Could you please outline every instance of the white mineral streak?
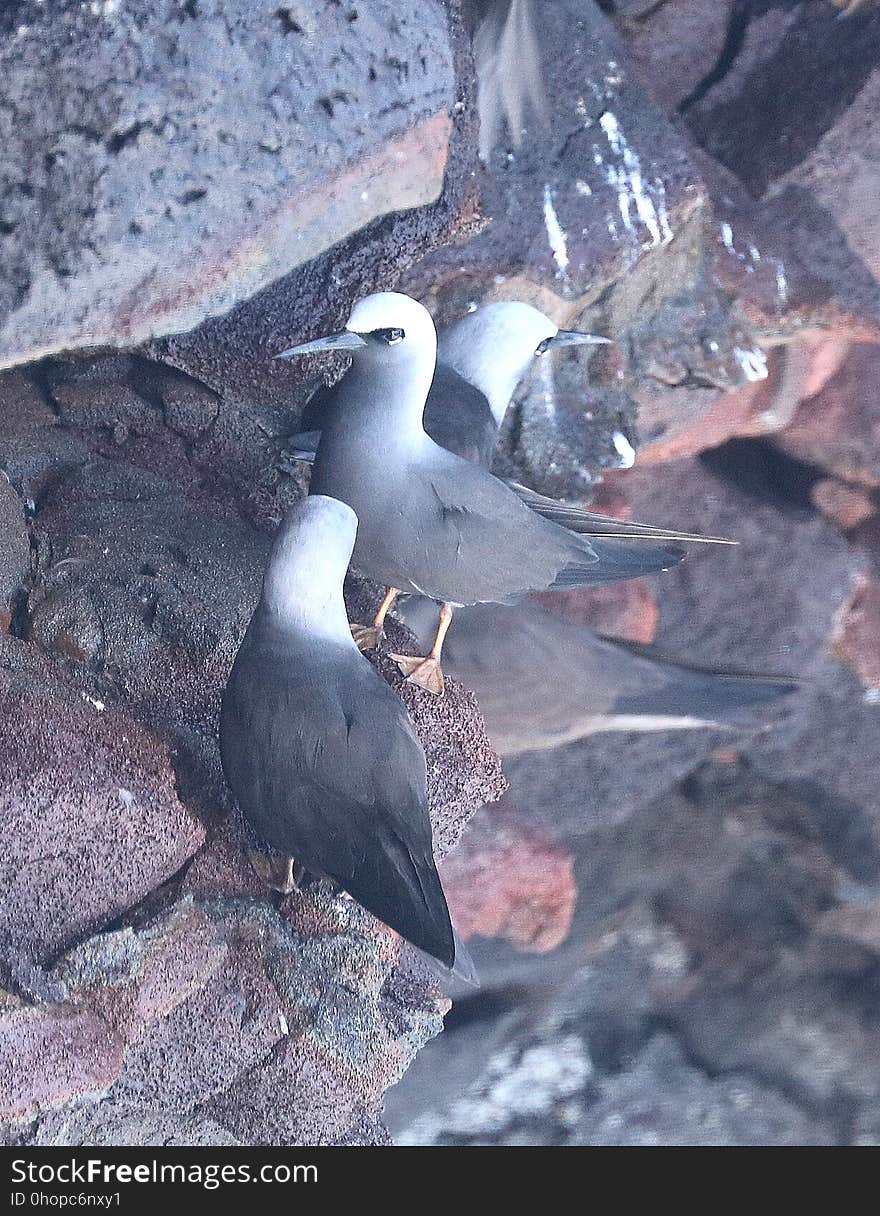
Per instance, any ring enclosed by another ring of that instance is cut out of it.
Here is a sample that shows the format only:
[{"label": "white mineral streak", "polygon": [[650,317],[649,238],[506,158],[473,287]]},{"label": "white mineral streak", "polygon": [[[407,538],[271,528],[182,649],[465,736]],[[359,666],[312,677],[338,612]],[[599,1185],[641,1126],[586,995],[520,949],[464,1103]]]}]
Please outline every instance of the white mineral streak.
[{"label": "white mineral streak", "polygon": [[776,263],[776,283],[778,296],[781,304],[786,305],[788,297],[788,286],[783,261],[780,259],[775,259]]},{"label": "white mineral streak", "polygon": [[766,356],[762,350],[755,348],[751,350],[735,347],[734,355],[748,381],[758,381],[767,378],[768,370]]},{"label": "white mineral streak", "polygon": [[559,221],[553,202],[551,190],[549,185],[544,186],[544,220],[550,246],[554,260],[560,273],[564,274],[569,264],[566,235]]},{"label": "white mineral streak", "polygon": [[620,457],[620,467],[626,469],[631,468],[635,464],[636,456],[635,450],[623,433],[619,431],[615,431],[612,437],[612,441],[615,449]]},{"label": "white mineral streak", "polygon": [[619,211],[625,230],[637,240],[636,219],[647,231],[651,240],[641,243],[642,249],[649,249],[669,242],[674,237],[668,221],[664,186],[658,178],[652,186],[645,183],[639,158],[627,141],[615,115],[607,110],[598,121],[615,156],[620,158],[618,165],[609,165],[606,172],[606,181],[617,191]]}]

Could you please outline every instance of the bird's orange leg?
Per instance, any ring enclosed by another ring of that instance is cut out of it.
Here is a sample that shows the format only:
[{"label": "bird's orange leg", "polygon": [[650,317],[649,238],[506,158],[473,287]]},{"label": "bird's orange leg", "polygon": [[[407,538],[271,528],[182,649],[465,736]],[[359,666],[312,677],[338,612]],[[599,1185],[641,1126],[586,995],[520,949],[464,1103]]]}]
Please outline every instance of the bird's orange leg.
[{"label": "bird's orange leg", "polygon": [[409,656],[394,654],[390,656],[408,680],[437,695],[442,695],[444,688],[444,681],[441,665],[441,656],[445,637],[453,618],[453,606],[445,602],[441,607],[438,627],[434,643],[427,657]]},{"label": "bird's orange leg", "polygon": [[351,633],[360,651],[364,651],[377,648],[382,636],[385,617],[400,593],[396,588],[388,588],[371,626],[366,626],[358,624],[351,624]]}]

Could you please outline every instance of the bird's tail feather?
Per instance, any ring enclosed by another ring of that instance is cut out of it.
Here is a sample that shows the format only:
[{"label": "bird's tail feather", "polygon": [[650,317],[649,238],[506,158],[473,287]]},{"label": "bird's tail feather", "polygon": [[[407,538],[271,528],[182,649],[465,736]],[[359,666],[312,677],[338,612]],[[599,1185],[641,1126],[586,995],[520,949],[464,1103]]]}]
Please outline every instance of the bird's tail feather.
[{"label": "bird's tail feather", "polygon": [[455,945],[455,957],[452,967],[446,965],[433,955],[417,948],[417,952],[433,975],[442,982],[447,982],[451,977],[469,988],[477,988],[481,986],[477,969],[472,957],[456,931],[453,929]]},{"label": "bird's tail feather", "polygon": [[630,539],[734,545],[737,541],[649,525],[634,521],[626,521],[588,511],[576,505],[548,497],[518,483],[509,481],[508,485],[528,507],[543,517],[577,534],[592,537],[614,537],[621,540]]},{"label": "bird's tail feather", "polygon": [[685,557],[685,551],[677,546],[665,546],[654,544],[623,543],[617,540],[593,537],[590,541],[590,546],[599,559],[592,563],[580,562],[575,559],[559,573],[549,590],[560,590],[614,583],[668,570],[678,564]]},{"label": "bird's tail feather", "polygon": [[792,677],[736,672],[726,669],[685,665],[677,661],[665,660],[654,652],[653,648],[609,638],[616,645],[650,659],[653,671],[663,670],[667,680],[659,686],[617,696],[614,706],[614,714],[660,717],[686,718],[725,724],[743,719],[739,712],[777,701],[797,691],[803,682]]}]

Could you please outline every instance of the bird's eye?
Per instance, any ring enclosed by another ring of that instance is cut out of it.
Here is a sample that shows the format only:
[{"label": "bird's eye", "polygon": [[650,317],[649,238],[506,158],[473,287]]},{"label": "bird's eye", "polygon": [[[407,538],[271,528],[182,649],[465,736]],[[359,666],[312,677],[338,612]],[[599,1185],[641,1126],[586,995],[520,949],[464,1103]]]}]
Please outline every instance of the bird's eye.
[{"label": "bird's eye", "polygon": [[405,337],[405,331],[401,328],[384,328],[371,331],[371,336],[391,346],[403,341]]},{"label": "bird's eye", "polygon": [[540,342],[535,351],[535,356],[539,357],[545,354],[550,347],[552,341],[552,337],[549,337]]}]

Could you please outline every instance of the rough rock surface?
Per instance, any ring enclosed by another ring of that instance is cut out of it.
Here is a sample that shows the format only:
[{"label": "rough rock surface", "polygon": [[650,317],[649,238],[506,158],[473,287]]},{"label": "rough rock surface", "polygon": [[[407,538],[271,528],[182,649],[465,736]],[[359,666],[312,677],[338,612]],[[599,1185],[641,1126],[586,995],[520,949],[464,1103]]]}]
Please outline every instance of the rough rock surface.
[{"label": "rough rock surface", "polygon": [[[679,569],[644,586],[560,599],[559,611],[693,660],[805,677],[800,693],[753,731],[603,736],[508,766],[518,817],[493,807],[476,819],[447,865],[484,985],[457,998],[445,1029],[389,1092],[389,1122],[401,1141],[439,1143],[877,1144],[880,1140],[877,985],[879,848],[876,570],[880,561],[876,385],[880,306],[876,171],[879,12],[869,5],[842,22],[824,0],[754,4],[739,41],[724,42],[744,6],[696,0],[602,4],[570,0],[540,6],[549,124],[503,139],[477,170],[470,56],[456,5],[385,5],[332,6],[330,35],[319,46],[308,23],[320,5],[154,5],[141,36],[115,55],[142,4],[61,5],[46,38],[44,6],[25,0],[0,15],[0,58],[47,56],[66,30],[64,64],[84,125],[53,98],[34,119],[34,84],[6,72],[26,121],[0,113],[13,189],[4,191],[0,243],[8,253],[8,355],[165,333],[137,349],[54,358],[0,378],[0,695],[14,728],[1,751],[0,800],[7,835],[0,1024],[4,1060],[28,1060],[27,1069],[0,1068],[4,1137],[11,1143],[386,1143],[381,1096],[438,1028],[447,1006],[420,963],[367,914],[320,885],[284,900],[270,895],[242,857],[246,841],[221,782],[215,741],[218,694],[254,598],[272,523],[304,489],[305,472],[279,458],[313,381],[341,369],[273,363],[279,348],[337,327],[357,294],[403,283],[449,319],[484,298],[527,298],[564,324],[610,333],[618,345],[542,362],[524,386],[502,434],[499,467],[553,493],[595,496],[600,511],[737,537],[737,550],[695,550]],[[379,666],[409,704],[427,751],[438,853],[453,847],[473,810],[505,786],[469,694],[453,685],[442,702],[405,686],[383,658]],[[252,86],[216,139],[204,139],[205,87],[245,62]],[[219,30],[225,63],[187,78],[170,117],[165,91],[193,38],[210,67]],[[81,96],[85,61],[137,72],[120,101],[116,85]],[[286,139],[298,98],[323,142],[319,176],[304,142]],[[281,60],[308,71],[335,48],[351,52],[318,79],[286,72],[276,94],[266,72]],[[350,579],[349,611],[364,618],[378,592]],[[156,92],[149,57],[158,44],[172,69]],[[410,641],[392,621],[391,646]]]},{"label": "rough rock surface", "polygon": [[570,931],[576,896],[571,856],[554,844],[547,833],[534,825],[506,799],[483,808],[469,825],[459,848],[444,863],[441,873],[456,928],[465,941],[475,935],[506,940],[519,950],[541,953],[556,948]]},{"label": "rough rock surface", "polygon": [[[20,3],[0,26],[0,113],[3,195],[0,237],[7,272],[0,297],[0,367],[76,346],[129,345],[158,334],[181,331],[223,312],[379,217],[431,203],[441,194],[456,99],[453,50],[446,9],[440,0],[360,6],[300,0],[293,4],[126,0],[89,6],[74,0],[48,5]],[[45,91],[46,73],[66,82],[62,91]]]},{"label": "rough rock surface", "polygon": [[[529,299],[565,327],[583,326],[616,338],[618,347],[571,354],[539,367],[520,389],[499,451],[499,467],[555,494],[575,493],[591,486],[597,471],[629,462],[611,440],[615,433],[659,459],[688,455],[737,435],[762,435],[782,430],[797,404],[808,350],[819,332],[877,341],[880,331],[880,296],[869,251],[875,246],[870,122],[880,18],[876,11],[840,22],[828,4],[763,6],[732,69],[686,115],[689,130],[678,120],[678,106],[712,68],[724,39],[730,6],[693,1],[614,10],[618,31],[590,0],[565,0],[541,10],[541,38],[549,100],[547,126],[530,126],[521,145],[499,143],[481,179],[482,202],[493,223],[461,249],[439,249],[407,278],[446,320],[459,315],[474,301],[512,297]],[[792,161],[821,149],[828,167],[823,179],[791,176]],[[836,192],[836,148],[847,147],[846,188]],[[760,184],[743,171],[743,156],[749,170],[762,165]],[[772,117],[768,123],[757,116],[755,96]],[[726,132],[734,157],[719,152]],[[717,99],[723,89],[735,100]]]},{"label": "rough rock surface", "polygon": [[449,1015],[446,1034],[427,1048],[389,1098],[389,1122],[399,1142],[452,1144],[612,1143],[783,1144],[875,1142],[880,1088],[874,1039],[876,935],[873,890],[880,874],[877,707],[837,656],[839,624],[863,583],[870,558],[813,510],[806,487],[771,447],[754,442],[709,453],[703,462],[681,461],[615,475],[635,517],[735,534],[741,545],[724,553],[696,549],[678,569],[653,581],[659,612],[656,644],[690,659],[801,674],[806,685],[763,733],[605,736],[507,764],[513,798],[573,858],[578,897],[570,934],[557,950],[535,958],[501,942],[472,943],[484,988]]},{"label": "rough rock surface", "polygon": [[[216,737],[220,693],[255,601],[273,521],[302,489],[277,467],[256,487],[245,475],[266,457],[256,429],[233,432],[205,450],[198,441],[223,414],[215,400],[176,373],[150,372],[139,359],[116,357],[41,367],[38,380],[14,371],[0,381],[0,442],[7,478],[1,504],[10,525],[0,565],[10,616],[0,651],[0,698],[7,727],[0,750],[0,831],[3,841],[0,965],[7,992],[0,1013],[5,1065],[0,1071],[0,1114],[5,1142],[35,1144],[251,1144],[386,1143],[381,1098],[425,1041],[439,1031],[448,1002],[420,959],[362,909],[322,883],[283,901],[271,894],[243,859],[253,842],[241,832],[222,779]],[[450,851],[476,808],[500,796],[506,786],[471,696],[452,682],[442,700],[406,685],[386,656],[379,665],[407,703],[427,753],[430,803],[438,857]],[[354,617],[375,611],[376,590],[353,578],[346,594]],[[394,622],[388,636],[397,650],[412,645],[410,635]]]}]

